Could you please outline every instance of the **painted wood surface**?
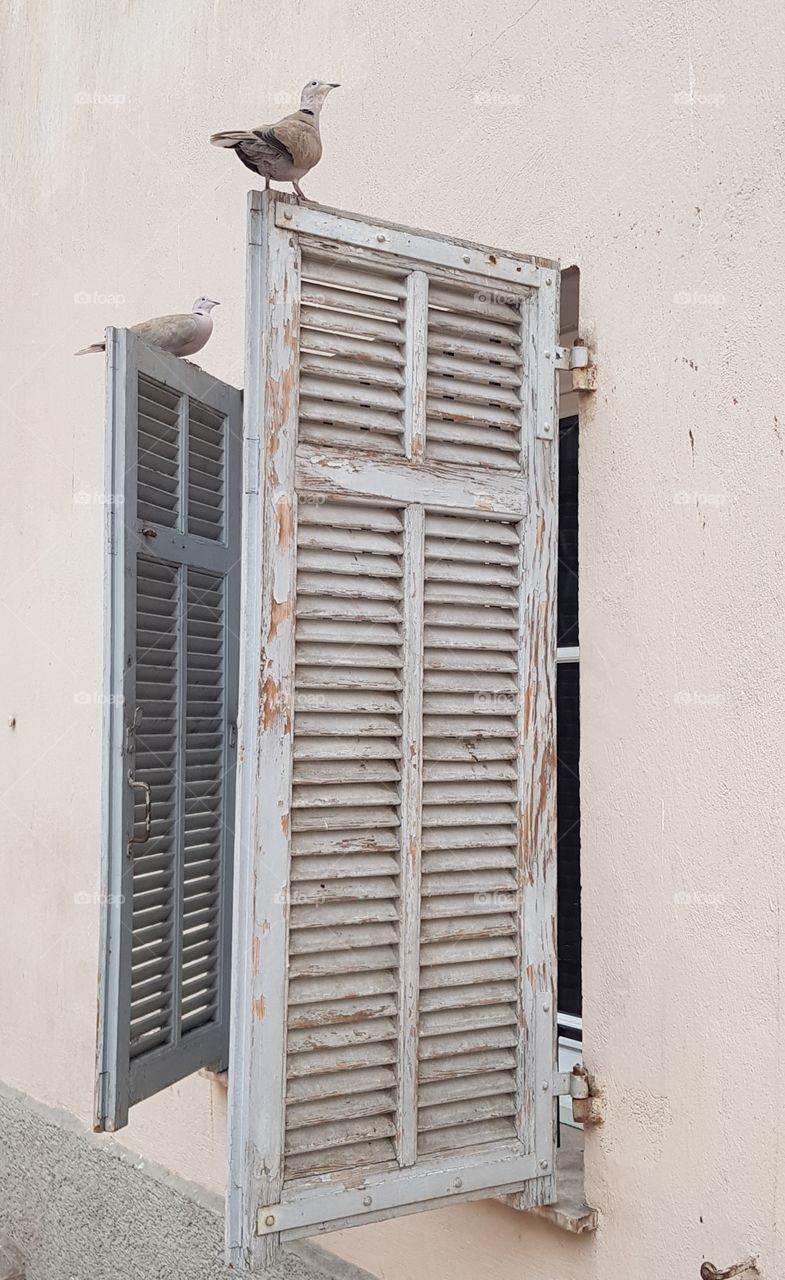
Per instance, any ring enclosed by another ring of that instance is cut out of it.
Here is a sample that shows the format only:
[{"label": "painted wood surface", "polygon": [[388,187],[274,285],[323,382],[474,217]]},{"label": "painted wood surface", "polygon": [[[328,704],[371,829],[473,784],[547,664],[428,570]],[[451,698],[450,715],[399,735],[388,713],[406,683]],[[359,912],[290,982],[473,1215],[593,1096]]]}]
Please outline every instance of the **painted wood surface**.
[{"label": "painted wood surface", "polygon": [[[229,1259],[237,1266],[273,1267],[281,1240],[520,1187],[532,1205],[552,1196],[553,956],[555,609],[555,444],[537,438],[549,413],[542,333],[556,321],[552,294],[540,304],[547,264],[501,255],[520,287],[503,298],[478,299],[463,283],[494,264],[454,243],[296,204],[275,193],[253,193],[250,230],[244,617],[249,627],[241,737],[234,1042],[231,1078],[232,1148],[229,1200]],[[486,465],[454,441],[445,457],[428,457],[430,423],[450,422],[466,403],[465,422],[489,432]],[[430,745],[428,936],[423,951],[423,730]],[[508,734],[519,763],[499,765],[498,733]],[[425,1059],[417,1051],[426,1008],[431,1037]],[[496,450],[507,427],[515,436],[514,452]],[[455,847],[451,825],[470,822]],[[505,1030],[508,1009],[521,1043]],[[499,1110],[497,1083],[512,1105]],[[511,882],[501,908],[493,896]]]},{"label": "painted wood surface", "polygon": [[107,458],[108,532],[106,590],[102,952],[99,1006],[96,1129],[116,1129],[127,1123],[128,1107],[205,1066],[224,1067],[228,1054],[229,954],[232,849],[225,810],[233,808],[235,747],[230,731],[235,715],[239,580],[241,393],[199,369],[147,345],[128,330],[107,330]]}]

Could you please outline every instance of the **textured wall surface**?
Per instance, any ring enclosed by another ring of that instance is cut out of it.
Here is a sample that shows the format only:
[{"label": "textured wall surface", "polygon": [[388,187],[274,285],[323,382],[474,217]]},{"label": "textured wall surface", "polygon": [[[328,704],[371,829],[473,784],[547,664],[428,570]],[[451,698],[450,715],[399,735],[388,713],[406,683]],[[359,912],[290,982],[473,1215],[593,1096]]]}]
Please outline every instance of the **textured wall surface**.
[{"label": "textured wall surface", "polygon": [[[586,1058],[607,1089],[607,1122],[587,1142],[589,1196],[603,1214],[595,1240],[568,1239],[495,1204],[453,1209],[332,1237],[332,1247],[389,1280],[430,1280],[434,1273],[547,1280],[625,1280],[645,1262],[653,1274],[693,1280],[706,1256],[722,1267],[758,1251],[764,1276],[785,1276],[783,1110],[770,1104],[784,1086],[781,912],[785,882],[782,787],[785,409],[779,354],[783,160],[782,75],[785,15],[779,0],[735,6],[708,0],[558,6],[509,0],[214,0],[7,0],[0,14],[2,156],[0,390],[3,417],[0,723],[2,1025],[0,1078],[89,1122],[92,1095],[99,882],[103,369],[99,360],[70,354],[114,324],[186,307],[202,291],[223,301],[203,364],[218,375],[241,383],[246,170],[205,141],[210,131],[275,120],[307,77],[342,81],[324,110],[325,158],[304,189],[323,202],[579,265],[583,330],[597,345],[601,387],[581,419],[581,567],[584,1003]],[[198,1077],[139,1108],[123,1141],[146,1157],[215,1192],[225,1179],[223,1094]]]}]

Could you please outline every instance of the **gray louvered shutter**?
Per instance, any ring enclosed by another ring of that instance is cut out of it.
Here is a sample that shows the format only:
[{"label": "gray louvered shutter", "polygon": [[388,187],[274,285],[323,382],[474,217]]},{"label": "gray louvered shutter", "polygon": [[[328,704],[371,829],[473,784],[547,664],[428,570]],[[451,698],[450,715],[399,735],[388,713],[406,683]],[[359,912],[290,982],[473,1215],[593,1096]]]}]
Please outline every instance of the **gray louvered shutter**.
[{"label": "gray louvered shutter", "polygon": [[474,1197],[514,1192],[529,1206],[553,1199],[555,1026],[554,992],[556,439],[554,358],[558,270],[551,264],[302,206],[271,192],[252,197],[246,432],[245,656],[239,777],[238,918],[235,945],[228,1257],[236,1266],[272,1266],[281,1241]]},{"label": "gray louvered shutter", "polygon": [[108,525],[105,672],[105,724],[103,938],[99,1016],[96,1127],[113,1131],[127,1122],[128,1107],[203,1066],[226,1067],[228,1047],[240,572],[242,394],[194,366],[146,346],[128,330],[108,330]]}]

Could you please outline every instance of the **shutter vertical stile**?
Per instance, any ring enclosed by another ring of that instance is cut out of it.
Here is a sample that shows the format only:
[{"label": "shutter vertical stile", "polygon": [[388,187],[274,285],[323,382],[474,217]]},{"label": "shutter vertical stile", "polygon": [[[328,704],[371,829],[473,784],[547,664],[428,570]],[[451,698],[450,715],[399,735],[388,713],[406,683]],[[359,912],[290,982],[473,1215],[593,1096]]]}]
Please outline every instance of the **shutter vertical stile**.
[{"label": "shutter vertical stile", "polygon": [[[537,379],[527,374],[524,385],[524,467],[529,478],[531,499],[522,548],[525,604],[521,620],[521,754],[520,759],[522,904],[520,916],[521,946],[527,961],[526,981],[522,993],[521,1017],[524,1051],[519,1069],[519,1113],[528,1144],[543,1146],[548,1138],[553,1150],[556,1118],[551,1098],[535,1084],[557,1062],[556,985],[556,646],[556,601],[558,554],[558,433],[554,428],[558,413],[558,378],[545,353],[554,349],[559,333],[558,295],[555,290],[537,295],[523,310],[523,350],[529,357],[526,368],[543,370]],[[522,1210],[554,1201],[556,1193],[555,1149],[536,1178],[509,1199],[512,1205]]]},{"label": "shutter vertical stile", "polygon": [[239,574],[240,392],[194,367],[146,346],[129,331],[108,330],[108,489],[111,531],[107,581],[107,609],[102,960],[99,1014],[96,1128],[113,1130],[127,1123],[128,1107],[203,1066],[224,1067],[227,1061],[230,977],[226,956],[229,936],[235,749],[229,730],[236,717]]},{"label": "shutter vertical stile", "polygon": [[356,218],[265,191],[251,194],[246,439],[260,441],[262,486],[254,486],[255,456],[247,453],[243,610],[248,650],[244,671],[238,832],[228,1240],[228,1260],[240,1268],[274,1268],[282,1242],[479,1196],[516,1194],[528,1207],[553,1199],[555,1034],[553,894],[555,455],[553,433],[556,266]]},{"label": "shutter vertical stile", "polygon": [[248,216],[251,229],[247,287],[249,318],[246,351],[244,527],[243,552],[243,668],[241,672],[234,951],[233,958],[234,1005],[228,1088],[233,1110],[230,1131],[230,1190],[227,1202],[227,1261],[241,1269],[274,1266],[277,1251],[275,1237],[255,1237],[256,1206],[278,1200],[283,1183],[286,995],[289,912],[289,832],[291,803],[296,549],[295,444],[297,439],[300,257],[294,238],[274,225],[269,206],[252,200]]},{"label": "shutter vertical stile", "polygon": [[404,526],[403,660],[402,681],[404,696],[402,748],[401,841],[401,952],[410,962],[401,964],[398,1121],[399,1158],[402,1168],[415,1165],[417,1157],[417,1110],[419,1011],[418,957],[420,950],[420,909],[422,845],[422,667],[424,602],[423,577],[425,550],[425,515],[423,506],[412,504],[406,511]]}]

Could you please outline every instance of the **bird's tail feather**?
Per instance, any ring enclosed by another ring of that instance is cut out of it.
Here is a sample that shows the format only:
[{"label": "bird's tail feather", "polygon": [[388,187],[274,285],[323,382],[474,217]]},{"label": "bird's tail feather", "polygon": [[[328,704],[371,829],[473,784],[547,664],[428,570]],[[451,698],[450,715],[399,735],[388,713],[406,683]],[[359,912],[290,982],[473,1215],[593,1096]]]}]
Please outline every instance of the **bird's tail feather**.
[{"label": "bird's tail feather", "polygon": [[242,142],[250,139],[254,139],[254,135],[246,131],[227,131],[211,135],[210,140],[211,144],[219,147],[232,148]]},{"label": "bird's tail feather", "polygon": [[95,343],[83,349],[81,349],[74,354],[81,355],[91,353],[105,352],[105,342],[101,342]]}]

